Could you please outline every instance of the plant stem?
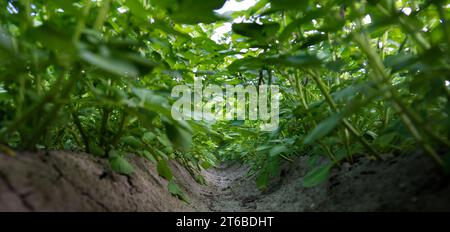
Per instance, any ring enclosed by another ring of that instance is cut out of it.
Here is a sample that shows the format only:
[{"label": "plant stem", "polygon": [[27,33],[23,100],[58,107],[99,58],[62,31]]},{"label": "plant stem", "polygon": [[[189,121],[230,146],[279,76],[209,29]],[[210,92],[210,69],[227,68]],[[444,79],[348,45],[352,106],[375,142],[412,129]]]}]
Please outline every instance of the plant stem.
[{"label": "plant stem", "polygon": [[119,140],[123,134],[123,131],[125,127],[127,115],[125,111],[122,111],[122,115],[121,120],[119,124],[119,127],[114,137],[111,141],[111,145],[112,147],[116,146],[119,141]]},{"label": "plant stem", "polygon": [[[317,126],[317,122],[316,121],[309,110],[309,107],[307,103],[303,89],[303,87],[299,80],[299,76],[297,71],[295,77],[295,85],[299,94],[300,98],[301,101],[303,106],[307,112],[308,116],[312,119],[312,122],[314,127]],[[323,147],[330,159],[336,164],[338,163],[338,162],[335,156],[332,152],[330,148],[324,144],[323,143],[321,140],[318,140],[319,145]]]},{"label": "plant stem", "polygon": [[[405,125],[419,144],[421,144],[427,154],[431,156],[436,162],[439,166],[444,166],[445,164],[441,157],[439,157],[432,147],[428,144],[427,144],[417,127],[421,127],[422,121],[418,116],[413,110],[408,108],[396,95],[396,94],[391,87],[389,77],[385,70],[384,66],[380,58],[374,50],[370,45],[369,39],[365,33],[354,33],[353,37],[355,41],[366,55],[368,57],[369,63],[373,70],[373,74],[371,76],[376,80],[378,84],[378,88],[383,92],[386,98],[392,100],[394,108],[399,113],[402,120]],[[423,126],[422,128],[423,131],[427,131]],[[428,133],[432,132],[428,130]]]},{"label": "plant stem", "polygon": [[53,101],[54,105],[50,112],[46,112],[45,116],[40,120],[40,124],[33,130],[33,132],[29,138],[25,143],[25,148],[33,148],[33,147],[41,136],[46,135],[43,132],[47,130],[54,121],[53,118],[56,118],[59,111],[70,96],[71,91],[74,85],[78,80],[81,76],[79,68],[74,68],[74,75],[67,77],[69,78],[65,83],[61,89],[60,96],[56,97]]},{"label": "plant stem", "polygon": [[[349,132],[355,136],[358,140],[370,153],[372,155],[378,159],[382,159],[381,158],[377,153],[375,150],[369,143],[353,125],[344,118],[341,121],[345,127],[349,130]],[[319,89],[324,96],[326,101],[332,110],[332,111],[337,113],[338,111],[336,104],[327,90],[325,85],[317,74],[310,70],[309,69],[309,73],[312,77],[316,83]]]},{"label": "plant stem", "polygon": [[94,29],[96,30],[100,30],[103,25],[108,13],[110,5],[110,0],[103,0],[102,3],[101,7],[97,16],[96,20],[94,24]]},{"label": "plant stem", "polygon": [[[411,35],[413,39],[423,50],[427,50],[431,48],[431,46],[428,41],[424,38],[420,32],[416,31],[416,26],[412,25],[402,17],[400,17],[402,16],[398,17],[398,21],[403,28]],[[391,12],[383,7],[381,4],[377,4],[377,7],[380,11],[383,14],[387,17],[392,17]]]},{"label": "plant stem", "polygon": [[20,125],[24,124],[28,121],[33,117],[33,116],[41,114],[39,113],[46,103],[51,102],[58,91],[58,90],[62,84],[63,78],[64,77],[59,77],[52,86],[51,88],[46,95],[42,97],[35,103],[24,112],[17,117],[6,129],[6,130],[1,133],[0,138],[1,140],[6,141],[6,137],[11,133],[15,131],[19,128]]},{"label": "plant stem", "polygon": [[89,139],[84,131],[84,130],[80,121],[78,114],[73,110],[72,111],[72,116],[74,123],[76,126],[83,140],[85,148],[85,152],[88,153],[90,153],[90,148]]},{"label": "plant stem", "polygon": [[75,28],[75,31],[73,36],[73,40],[74,42],[78,42],[81,34],[85,27],[85,19],[88,15],[92,4],[92,1],[90,0],[86,0],[84,6],[81,13],[79,17],[80,17]]},{"label": "plant stem", "polygon": [[445,16],[445,12],[443,7],[442,4],[437,3],[437,4],[434,5],[437,7],[439,14],[439,15],[442,21],[442,25],[441,25],[443,28],[445,36],[447,40],[447,46],[450,46],[450,33],[449,29],[447,25],[447,20]]}]

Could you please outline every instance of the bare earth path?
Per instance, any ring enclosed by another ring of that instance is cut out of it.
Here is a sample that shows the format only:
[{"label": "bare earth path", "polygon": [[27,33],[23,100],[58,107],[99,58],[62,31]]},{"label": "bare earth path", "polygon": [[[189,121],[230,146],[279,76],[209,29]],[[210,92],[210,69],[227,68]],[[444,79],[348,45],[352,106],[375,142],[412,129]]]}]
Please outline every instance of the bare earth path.
[{"label": "bare earth path", "polygon": [[208,206],[211,211],[225,211],[229,212],[240,211],[248,211],[254,209],[251,205],[247,205],[241,198],[242,188],[241,184],[248,184],[253,185],[249,182],[245,182],[248,169],[247,167],[236,164],[232,165],[223,165],[217,168],[208,170],[203,172],[204,177],[211,187],[204,195],[211,201]]},{"label": "bare earth path", "polygon": [[293,162],[284,164],[279,178],[275,178],[268,189],[264,191],[258,190],[255,183],[255,176],[247,176],[248,167],[237,164],[223,165],[217,168],[204,171],[204,177],[210,185],[202,192],[208,202],[208,210],[229,212],[240,211],[428,211],[450,211],[450,178],[442,174],[430,159],[422,154],[415,153],[396,157],[382,161],[371,161],[361,157],[354,165],[346,164],[334,169],[328,181],[314,188],[306,188],[302,186],[302,179],[308,169],[306,158],[300,157]]}]

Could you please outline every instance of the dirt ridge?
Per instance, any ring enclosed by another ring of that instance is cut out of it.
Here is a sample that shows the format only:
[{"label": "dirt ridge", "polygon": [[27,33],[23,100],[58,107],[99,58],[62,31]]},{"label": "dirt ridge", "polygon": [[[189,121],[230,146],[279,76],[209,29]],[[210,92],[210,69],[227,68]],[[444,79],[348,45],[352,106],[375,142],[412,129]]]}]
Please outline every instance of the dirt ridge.
[{"label": "dirt ridge", "polygon": [[172,196],[167,190],[168,181],[158,176],[155,166],[147,161],[134,156],[127,157],[135,169],[134,175],[126,176],[117,174],[110,171],[106,160],[96,158],[89,154],[68,152],[53,152],[32,153],[24,152],[12,157],[0,154],[0,211],[138,211],[202,211],[207,210],[206,204],[202,202],[201,188],[184,168],[175,162],[170,162],[177,184],[188,194],[191,204],[187,204]]}]

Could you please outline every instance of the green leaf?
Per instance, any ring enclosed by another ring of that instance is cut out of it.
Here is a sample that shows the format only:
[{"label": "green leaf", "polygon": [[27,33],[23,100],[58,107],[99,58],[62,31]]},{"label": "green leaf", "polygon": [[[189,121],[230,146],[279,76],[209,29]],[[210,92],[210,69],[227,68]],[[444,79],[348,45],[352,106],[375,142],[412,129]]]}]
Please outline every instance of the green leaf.
[{"label": "green leaf", "polygon": [[7,55],[11,55],[15,54],[15,49],[14,42],[13,38],[11,38],[0,26],[0,48],[1,54],[0,52],[0,57],[4,57],[6,60],[7,54],[3,54],[7,52],[10,53]]},{"label": "green leaf", "polygon": [[168,165],[167,161],[164,159],[160,159],[157,165],[157,170],[159,175],[167,180],[172,180],[173,176],[172,172]]},{"label": "green leaf", "polygon": [[151,162],[155,164],[157,163],[157,161],[154,157],[149,151],[145,150],[143,151],[142,152],[142,156],[144,157]]},{"label": "green leaf", "polygon": [[388,134],[384,134],[376,138],[374,142],[376,144],[382,148],[385,148],[389,146],[394,140],[398,135],[395,133],[386,133]]},{"label": "green leaf", "polygon": [[51,27],[47,25],[43,25],[39,27],[32,30],[28,32],[30,37],[38,41],[48,48],[55,51],[63,52],[71,54],[75,54],[75,48],[74,44],[70,41],[70,36],[66,34],[61,31]]},{"label": "green leaf", "polygon": [[182,191],[176,183],[173,180],[168,183],[168,191],[174,196],[183,201],[187,203],[189,203],[187,198],[183,191]]},{"label": "green leaf", "polygon": [[132,88],[132,94],[136,96],[139,101],[139,106],[144,108],[152,112],[155,112],[168,118],[171,118],[171,107],[167,99],[161,95],[151,90],[142,88]]},{"label": "green leaf", "polygon": [[95,156],[101,157],[102,156],[105,154],[104,150],[99,146],[95,144],[91,145],[91,153]]},{"label": "green leaf", "polygon": [[120,174],[129,175],[133,173],[134,169],[130,163],[125,159],[121,156],[116,156],[111,158],[110,159],[110,164],[112,169]]},{"label": "green leaf", "polygon": [[260,171],[257,177],[256,181],[257,187],[263,190],[267,188],[269,183],[270,178],[279,175],[280,170],[278,157],[269,157],[269,158],[262,169]]},{"label": "green leaf", "polygon": [[297,54],[299,55],[287,56],[283,56],[276,58],[268,58],[267,61],[275,65],[280,65],[290,67],[302,68],[314,66],[317,66],[321,64],[321,61],[317,56],[308,54]]},{"label": "green leaf", "polygon": [[267,163],[266,169],[269,175],[269,177],[275,177],[279,175],[280,169],[279,158],[277,157],[269,157],[269,159]]},{"label": "green leaf", "polygon": [[231,123],[232,126],[243,126],[245,124],[245,120],[233,120]]},{"label": "green leaf", "polygon": [[330,171],[333,165],[332,163],[328,163],[330,164],[323,165],[315,168],[304,176],[303,181],[302,183],[304,187],[313,187],[318,185],[322,183],[327,180],[330,173]]},{"label": "green leaf", "polygon": [[273,38],[277,33],[280,27],[281,26],[277,23],[268,23],[264,24],[250,23],[236,23],[232,25],[232,30],[236,33],[256,40],[261,42],[270,40],[270,38]]},{"label": "green leaf", "polygon": [[310,4],[310,0],[270,0],[271,4],[271,9],[276,10],[304,10]]},{"label": "green leaf", "polygon": [[263,189],[263,190],[267,188],[268,186],[269,179],[269,175],[266,171],[262,171],[257,177],[256,180],[256,184],[259,189]]},{"label": "green leaf", "polygon": [[300,48],[303,49],[304,49],[312,45],[318,44],[319,43],[327,39],[329,37],[325,34],[315,34],[310,36],[309,36],[304,39],[301,44]]},{"label": "green leaf", "polygon": [[299,30],[303,24],[305,24],[310,23],[312,19],[318,18],[322,16],[325,13],[327,13],[327,9],[321,8],[319,8],[306,12],[304,16],[298,18],[293,20],[285,27],[284,28],[280,34],[279,39],[281,41],[285,41],[289,38],[291,37],[293,32]]},{"label": "green leaf", "polygon": [[145,143],[150,144],[156,137],[156,135],[152,132],[147,132],[143,135],[142,139]]},{"label": "green leaf", "polygon": [[166,132],[169,139],[174,146],[175,147],[180,149],[184,151],[188,151],[191,147],[192,143],[192,134],[183,128],[174,125],[169,123],[165,123]]},{"label": "green leaf", "polygon": [[166,147],[172,147],[172,146],[167,135],[165,136],[160,136],[156,137],[161,144]]},{"label": "green leaf", "polygon": [[346,62],[342,59],[336,59],[338,60],[331,61],[327,63],[326,62],[326,67],[330,70],[334,72],[340,72],[342,69],[346,64]]},{"label": "green leaf", "polygon": [[308,134],[304,140],[304,144],[310,144],[328,134],[329,133],[338,125],[342,118],[340,114],[333,114],[333,115],[329,117],[325,120],[321,122]]},{"label": "green leaf", "polygon": [[88,63],[93,65],[105,71],[119,76],[132,77],[137,77],[139,73],[138,72],[137,68],[130,64],[130,63],[120,60],[112,58],[101,56],[96,54],[89,51],[82,51],[80,54],[81,59]]},{"label": "green leaf", "polygon": [[345,100],[348,98],[356,96],[356,94],[360,92],[367,91],[368,87],[370,87],[371,82],[365,82],[367,83],[351,85],[338,91],[331,93],[332,96],[335,101]]},{"label": "green leaf", "polygon": [[46,3],[45,5],[48,7],[50,7],[56,9],[63,9],[65,13],[66,12],[71,14],[73,13],[77,13],[78,9],[79,8],[75,7],[72,0],[59,0],[57,1],[51,1]]},{"label": "green leaf", "polygon": [[113,159],[121,156],[121,153],[119,151],[115,150],[111,150],[110,152],[109,150],[108,157],[111,159]]},{"label": "green leaf", "polygon": [[269,154],[269,156],[274,157],[279,155],[279,154],[288,152],[290,150],[284,145],[277,145],[270,149]]},{"label": "green leaf", "polygon": [[123,138],[122,137],[122,142],[126,145],[127,145],[135,149],[138,149],[142,147],[142,143],[136,138],[133,136],[127,136]]},{"label": "green leaf", "polygon": [[144,21],[147,19],[148,13],[147,11],[140,0],[128,0],[123,2],[125,3],[125,4],[135,16]]},{"label": "green leaf", "polygon": [[[156,148],[155,149],[156,153],[163,159],[168,159],[168,158],[167,154],[160,150]],[[170,150],[170,151],[166,153],[170,153],[169,154],[173,152],[172,148],[170,147],[166,147],[165,150]]]},{"label": "green leaf", "polygon": [[402,54],[399,54],[388,56],[385,58],[384,62],[383,62],[386,67],[390,67],[394,72],[401,70],[413,64],[417,61],[417,58],[411,54],[406,54],[400,53]]},{"label": "green leaf", "polygon": [[211,168],[213,166],[210,162],[202,161],[200,164],[202,168],[206,170],[207,169]]},{"label": "green leaf", "polygon": [[257,151],[266,151],[270,149],[271,147],[272,149],[272,145],[264,144],[259,146],[258,146],[256,150]]},{"label": "green leaf", "polygon": [[214,12],[214,10],[219,9],[225,4],[225,0],[210,0],[206,1],[202,0],[163,0],[165,1],[157,0],[153,0],[152,3],[160,8],[165,9],[167,13],[175,22],[187,24],[212,23],[223,18]]},{"label": "green leaf", "polygon": [[232,72],[242,71],[255,70],[259,69],[264,66],[264,62],[262,59],[255,57],[247,57],[233,61],[228,67],[228,70]]}]

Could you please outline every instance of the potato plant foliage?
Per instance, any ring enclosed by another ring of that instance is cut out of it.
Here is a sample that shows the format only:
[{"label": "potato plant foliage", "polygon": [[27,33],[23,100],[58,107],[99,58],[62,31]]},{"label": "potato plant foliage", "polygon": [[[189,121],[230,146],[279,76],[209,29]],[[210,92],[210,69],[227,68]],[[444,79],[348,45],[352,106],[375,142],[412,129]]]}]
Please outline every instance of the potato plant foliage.
[{"label": "potato plant foliage", "polygon": [[[448,167],[450,95],[449,79],[450,63],[450,2],[443,0],[325,0],[258,0],[250,9],[219,15],[214,11],[224,6],[225,0],[61,0],[55,1],[33,0],[2,0],[0,6],[0,152],[13,155],[15,150],[68,150],[83,151],[109,160],[113,170],[126,175],[132,175],[133,167],[127,160],[130,155],[137,155],[155,164],[160,175],[170,181],[168,188],[173,195],[186,199],[176,185],[167,161],[176,159],[191,170],[199,182],[204,182],[198,170],[217,165],[220,161],[235,160],[249,164],[260,188],[266,188],[271,177],[279,175],[279,167],[284,162],[294,162],[297,156],[308,156],[310,169],[303,181],[303,186],[312,187],[326,180],[330,169],[345,162],[353,163],[359,156],[377,160],[387,158],[389,154],[397,154],[420,149],[444,169]],[[179,84],[192,85],[195,78],[203,78],[204,84],[254,85],[269,84],[279,85],[282,95],[280,106],[280,123],[277,130],[269,132],[259,130],[259,121],[220,121],[213,123],[194,121],[175,121],[169,112],[174,99],[170,97],[172,87]],[[232,22],[232,30],[217,42],[211,39],[216,29]]]}]

